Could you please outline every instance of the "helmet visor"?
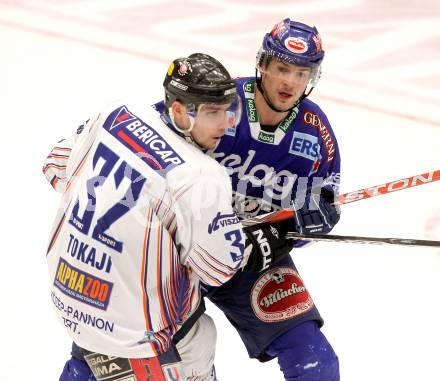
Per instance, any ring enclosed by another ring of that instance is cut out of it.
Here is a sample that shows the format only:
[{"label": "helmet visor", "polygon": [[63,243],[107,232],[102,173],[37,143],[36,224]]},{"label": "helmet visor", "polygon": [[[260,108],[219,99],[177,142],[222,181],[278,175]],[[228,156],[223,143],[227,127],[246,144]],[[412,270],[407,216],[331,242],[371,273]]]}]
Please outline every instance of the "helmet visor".
[{"label": "helmet visor", "polygon": [[314,86],[319,78],[319,68],[313,68],[295,65],[281,61],[282,60],[273,59],[267,64],[260,64],[258,67],[260,73],[266,75],[271,78],[281,80],[297,86],[301,86],[306,87],[309,85]]},{"label": "helmet visor", "polygon": [[189,109],[188,112],[196,121],[202,125],[205,123],[209,123],[209,125],[220,125],[224,124],[225,128],[235,128],[240,121],[242,112],[241,101],[237,95],[228,103],[207,103],[199,104],[195,109],[196,111]]}]

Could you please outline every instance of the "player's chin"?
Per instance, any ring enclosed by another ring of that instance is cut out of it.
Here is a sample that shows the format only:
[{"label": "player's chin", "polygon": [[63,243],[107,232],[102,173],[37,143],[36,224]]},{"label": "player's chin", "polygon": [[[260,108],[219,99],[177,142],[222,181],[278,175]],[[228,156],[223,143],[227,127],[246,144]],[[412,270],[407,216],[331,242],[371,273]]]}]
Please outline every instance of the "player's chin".
[{"label": "player's chin", "polygon": [[280,101],[276,102],[275,107],[279,109],[280,110],[286,110],[292,108],[295,103],[292,96],[292,99],[290,100],[278,100]]},{"label": "player's chin", "polygon": [[295,103],[296,99],[297,98],[293,95],[288,96],[284,95],[278,94],[277,99],[276,97],[277,102],[281,109],[288,108],[292,107]]},{"label": "player's chin", "polygon": [[219,142],[221,138],[213,138],[211,139],[202,146],[206,149],[212,149],[216,147]]}]

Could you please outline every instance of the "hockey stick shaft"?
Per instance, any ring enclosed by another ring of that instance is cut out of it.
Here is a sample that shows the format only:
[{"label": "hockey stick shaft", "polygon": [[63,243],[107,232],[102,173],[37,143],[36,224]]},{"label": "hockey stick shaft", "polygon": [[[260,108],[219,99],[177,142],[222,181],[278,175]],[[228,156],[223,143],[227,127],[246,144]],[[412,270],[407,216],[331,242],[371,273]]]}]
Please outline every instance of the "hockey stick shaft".
[{"label": "hockey stick shaft", "polygon": [[[357,201],[364,199],[378,196],[410,188],[431,183],[440,180],[440,170],[433,171],[410,177],[397,180],[391,182],[370,187],[339,195],[337,204],[341,205]],[[257,216],[242,221],[244,226],[250,226],[259,224],[271,223],[294,217],[294,213],[293,209],[286,208],[280,210]]]},{"label": "hockey stick shaft", "polygon": [[411,239],[391,238],[368,237],[360,236],[348,236],[316,234],[302,234],[294,232],[289,232],[286,234],[286,238],[293,239],[300,239],[312,241],[317,241],[332,242],[345,243],[368,244],[379,244],[402,245],[408,246],[429,247],[440,247],[440,241]]},{"label": "hockey stick shaft", "polygon": [[435,171],[429,172],[406,178],[397,180],[387,183],[343,194],[338,197],[338,204],[346,204],[368,198],[382,195],[426,184],[440,180],[440,169]]}]

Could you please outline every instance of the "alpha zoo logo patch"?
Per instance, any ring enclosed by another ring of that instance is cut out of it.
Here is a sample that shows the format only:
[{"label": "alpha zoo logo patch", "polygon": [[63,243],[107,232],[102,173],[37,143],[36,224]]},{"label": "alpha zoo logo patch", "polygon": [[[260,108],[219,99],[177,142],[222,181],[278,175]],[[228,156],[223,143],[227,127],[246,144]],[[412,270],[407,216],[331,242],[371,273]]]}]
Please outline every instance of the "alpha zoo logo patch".
[{"label": "alpha zoo logo patch", "polygon": [[265,273],[259,278],[252,289],[251,300],[252,307],[257,318],[265,322],[277,322],[287,320],[310,311],[314,305],[313,301],[306,288],[303,281],[294,269],[287,267],[279,267]]}]

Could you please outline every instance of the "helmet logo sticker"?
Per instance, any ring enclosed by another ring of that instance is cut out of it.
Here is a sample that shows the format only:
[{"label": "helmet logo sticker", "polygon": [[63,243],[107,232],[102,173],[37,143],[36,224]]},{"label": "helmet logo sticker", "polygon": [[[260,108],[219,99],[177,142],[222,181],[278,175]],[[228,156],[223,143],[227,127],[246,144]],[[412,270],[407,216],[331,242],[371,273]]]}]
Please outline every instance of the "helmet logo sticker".
[{"label": "helmet logo sticker", "polygon": [[188,90],[188,86],[185,85],[178,82],[174,80],[172,80],[171,79],[170,84],[173,86],[184,91],[187,91]]},{"label": "helmet logo sticker", "polygon": [[286,25],[284,21],[281,21],[274,26],[271,32],[272,37],[274,37],[279,34],[279,38],[281,38],[287,30],[287,29]]},{"label": "helmet logo sticker", "polygon": [[290,52],[301,54],[307,52],[308,48],[308,44],[303,39],[296,37],[288,37],[285,41],[285,46]]},{"label": "helmet logo sticker", "polygon": [[168,76],[171,76],[174,69],[174,63],[170,63],[172,64],[170,65],[167,72]]},{"label": "helmet logo sticker", "polygon": [[191,68],[189,63],[185,61],[183,62],[179,62],[179,65],[178,72],[181,76],[185,76],[188,72],[189,71],[191,71]]},{"label": "helmet logo sticker", "polygon": [[321,52],[322,50],[322,42],[321,38],[319,34],[315,34],[317,35],[313,35],[312,38],[315,43],[317,51],[317,52]]}]

